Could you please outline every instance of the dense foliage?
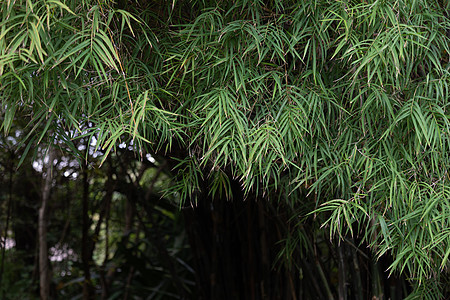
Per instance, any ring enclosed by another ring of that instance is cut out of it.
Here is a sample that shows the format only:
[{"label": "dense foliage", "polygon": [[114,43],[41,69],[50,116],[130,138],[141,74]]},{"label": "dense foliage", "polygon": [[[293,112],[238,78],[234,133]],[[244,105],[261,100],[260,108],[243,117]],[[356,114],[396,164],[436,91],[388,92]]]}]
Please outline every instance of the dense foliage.
[{"label": "dense foliage", "polygon": [[35,144],[45,144],[70,152],[82,162],[88,155],[77,147],[81,139],[104,153],[102,163],[125,141],[143,158],[148,154],[165,158],[172,171],[173,183],[163,192],[179,205],[200,205],[205,193],[212,199],[224,201],[235,198],[266,200],[292,210],[294,241],[285,236],[287,260],[292,247],[310,252],[304,226],[310,222],[325,225],[320,233],[345,239],[358,238],[360,247],[368,244],[377,257],[391,257],[389,272],[402,273],[415,290],[411,297],[443,298],[446,291],[450,250],[450,156],[450,126],[448,108],[450,73],[450,34],[449,3],[437,0],[295,1],[144,1],[45,0],[35,1],[18,0],[1,2],[0,45],[0,86],[2,129],[6,135],[18,118],[27,120],[21,146],[24,151],[20,164]]}]

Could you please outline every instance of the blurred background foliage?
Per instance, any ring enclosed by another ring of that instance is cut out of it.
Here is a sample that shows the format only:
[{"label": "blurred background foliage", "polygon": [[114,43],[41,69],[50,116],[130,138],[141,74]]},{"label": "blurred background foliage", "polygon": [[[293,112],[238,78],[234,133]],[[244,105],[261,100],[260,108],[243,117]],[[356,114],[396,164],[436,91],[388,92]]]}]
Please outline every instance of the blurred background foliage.
[{"label": "blurred background foliage", "polygon": [[[89,236],[86,243],[82,243],[82,225],[83,171],[79,163],[71,154],[58,151],[54,161],[52,192],[48,218],[49,231],[47,237],[49,248],[48,258],[51,264],[52,281],[50,299],[65,297],[76,299],[85,297],[82,292],[84,281],[83,264],[88,264],[91,278],[90,285],[96,288],[90,298],[119,299],[135,299],[141,295],[148,299],[178,299],[179,295],[174,285],[172,276],[179,278],[180,288],[195,296],[194,272],[191,266],[191,256],[181,212],[173,199],[161,197],[164,187],[169,184],[170,178],[161,167],[161,163],[150,157],[142,161],[134,156],[133,147],[124,143],[109,157],[102,169],[98,167],[102,153],[93,151],[93,147],[88,147],[86,155],[89,162],[88,174],[89,194]],[[1,157],[2,189],[2,230],[6,229],[6,218],[9,218],[8,236],[2,258],[2,274],[1,291],[3,299],[39,299],[39,276],[37,252],[37,214],[44,173],[42,169],[45,149],[39,148],[34,158],[30,155],[18,170],[17,166],[22,152],[14,148],[6,148]],[[12,147],[24,133],[22,129],[12,127],[13,139],[3,138],[2,146],[7,145],[9,139]],[[83,248],[90,250],[88,261],[82,261]],[[78,149],[87,149],[80,146],[87,140],[81,139]],[[173,270],[167,267],[168,263],[172,265]]]}]

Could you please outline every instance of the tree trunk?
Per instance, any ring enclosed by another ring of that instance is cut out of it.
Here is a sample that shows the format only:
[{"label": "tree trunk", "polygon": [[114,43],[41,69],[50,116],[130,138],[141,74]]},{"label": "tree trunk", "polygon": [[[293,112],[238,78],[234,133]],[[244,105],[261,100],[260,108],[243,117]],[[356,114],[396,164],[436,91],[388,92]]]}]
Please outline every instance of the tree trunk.
[{"label": "tree trunk", "polygon": [[86,300],[91,299],[93,295],[92,291],[93,289],[91,281],[90,269],[91,259],[92,255],[91,254],[92,241],[90,240],[89,233],[89,228],[91,224],[89,214],[89,185],[88,170],[88,166],[87,161],[83,169],[83,183],[82,206],[82,266],[84,274],[83,291],[83,299]]},{"label": "tree trunk", "polygon": [[42,188],[41,203],[38,214],[38,228],[39,250],[39,267],[40,289],[40,296],[42,300],[46,300],[49,299],[50,287],[50,276],[48,255],[47,232],[48,218],[47,218],[53,175],[54,148],[50,145],[46,158],[48,160],[46,170],[43,186]]}]

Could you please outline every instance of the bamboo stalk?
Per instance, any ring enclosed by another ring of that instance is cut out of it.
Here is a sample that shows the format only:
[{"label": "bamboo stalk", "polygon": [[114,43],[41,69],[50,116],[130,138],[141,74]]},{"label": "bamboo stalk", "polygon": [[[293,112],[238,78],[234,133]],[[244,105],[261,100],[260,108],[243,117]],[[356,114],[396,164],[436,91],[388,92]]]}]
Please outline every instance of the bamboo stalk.
[{"label": "bamboo stalk", "polygon": [[343,243],[339,243],[337,247],[338,259],[338,266],[339,273],[338,271],[339,276],[338,277],[339,281],[338,288],[339,300],[347,300],[346,276],[347,270],[346,261],[345,263],[344,247],[345,247]]},{"label": "bamboo stalk", "polygon": [[381,300],[383,299],[383,295],[382,280],[380,274],[380,268],[379,263],[374,256],[371,261],[372,261],[371,265],[372,277],[372,290],[373,300]]},{"label": "bamboo stalk", "polygon": [[361,272],[358,260],[358,254],[356,246],[354,245],[354,241],[351,237],[349,241],[353,247],[351,247],[352,269],[352,274],[351,274],[353,285],[352,289],[355,299],[359,300],[363,300],[363,287],[361,277]]}]

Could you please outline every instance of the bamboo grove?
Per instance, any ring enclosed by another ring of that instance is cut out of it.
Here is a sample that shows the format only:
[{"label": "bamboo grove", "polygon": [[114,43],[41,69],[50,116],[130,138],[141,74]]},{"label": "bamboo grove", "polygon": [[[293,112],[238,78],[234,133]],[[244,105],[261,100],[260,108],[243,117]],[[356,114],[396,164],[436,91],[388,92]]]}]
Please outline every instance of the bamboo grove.
[{"label": "bamboo grove", "polygon": [[411,298],[441,299],[445,297],[450,253],[450,123],[448,109],[450,74],[450,3],[437,0],[411,0],[203,1],[152,1],[38,0],[7,0],[0,3],[0,89],[2,130],[7,135],[19,115],[27,120],[27,134],[19,146],[26,150],[21,163],[37,144],[51,145],[84,160],[74,141],[89,138],[104,155],[103,163],[121,142],[131,143],[140,158],[149,153],[169,159],[174,182],[164,193],[178,199],[180,207],[201,205],[206,196],[223,202],[256,200],[274,207],[289,207],[293,212],[288,219],[291,233],[280,240],[284,247],[277,258],[288,263],[293,252],[311,251],[304,223],[310,222],[334,243],[357,239],[356,248],[368,246],[374,258],[391,257],[387,272],[404,276],[412,286]]}]

